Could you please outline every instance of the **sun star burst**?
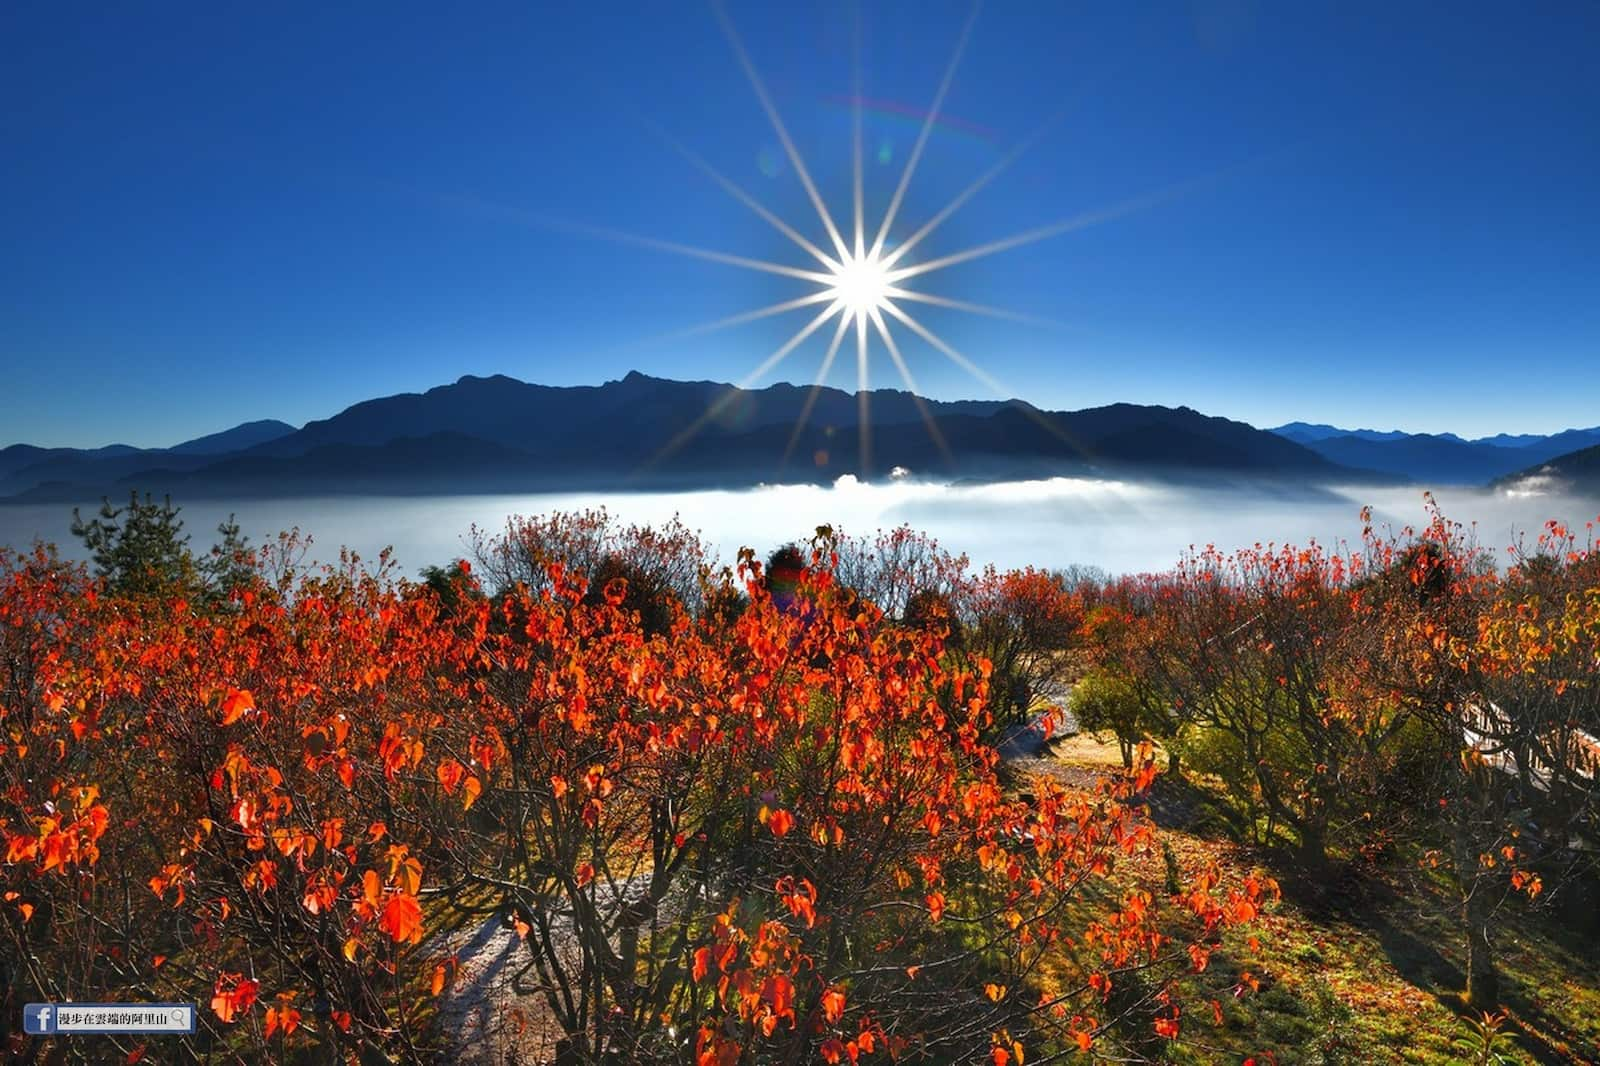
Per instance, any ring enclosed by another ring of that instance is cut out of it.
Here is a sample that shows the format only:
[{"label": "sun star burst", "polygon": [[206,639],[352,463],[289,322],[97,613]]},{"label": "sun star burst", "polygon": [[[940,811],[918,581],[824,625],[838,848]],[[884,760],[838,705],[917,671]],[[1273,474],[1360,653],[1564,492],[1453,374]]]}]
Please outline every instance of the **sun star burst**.
[{"label": "sun star burst", "polygon": [[887,265],[880,256],[869,252],[860,252],[846,258],[833,270],[825,291],[839,304],[842,311],[852,318],[870,317],[875,311],[881,311],[889,305],[891,282]]},{"label": "sun star burst", "polygon": [[[906,283],[952,266],[1095,225],[1151,206],[1182,191],[1178,186],[960,251],[918,261],[911,253],[966,202],[1008,168],[1057,121],[1052,118],[1019,143],[912,233],[886,248],[891,233],[970,36],[981,5],[974,3],[873,237],[865,226],[859,20],[855,31],[852,212],[847,231],[835,219],[791,137],[765,85],[721,3],[713,0],[713,10],[820,223],[827,240],[815,243],[686,146],[659,128],[655,132],[673,149],[784,236],[812,260],[803,267],[751,258],[609,230],[587,230],[611,239],[800,280],[816,287],[811,293],[678,332],[678,337],[708,332],[821,305],[821,309],[737,384],[744,389],[763,379],[825,325],[836,320],[831,337],[784,453],[785,464],[801,439],[818,396],[849,334],[854,334],[860,441],[858,461],[862,474],[871,470],[869,348],[880,345],[920,410],[929,433],[947,460],[954,459],[918,392],[918,385],[890,324],[912,336],[1002,397],[1009,394],[998,381],[916,318],[904,304],[915,303],[979,315],[1059,327],[1055,321],[906,287]],[[657,453],[651,465],[676,451],[722,414],[737,392],[722,394],[704,414]],[[1029,408],[1023,411],[1049,432],[1066,439],[1061,428]]]}]

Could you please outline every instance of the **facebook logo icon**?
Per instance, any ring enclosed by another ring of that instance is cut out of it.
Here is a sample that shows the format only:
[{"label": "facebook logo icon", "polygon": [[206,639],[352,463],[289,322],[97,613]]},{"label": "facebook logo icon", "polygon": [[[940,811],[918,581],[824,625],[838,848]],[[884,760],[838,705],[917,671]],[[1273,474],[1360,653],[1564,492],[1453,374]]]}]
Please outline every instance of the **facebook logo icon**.
[{"label": "facebook logo icon", "polygon": [[49,1004],[27,1004],[23,1010],[24,1032],[31,1035],[48,1035],[54,1032],[54,1016],[55,1008]]}]

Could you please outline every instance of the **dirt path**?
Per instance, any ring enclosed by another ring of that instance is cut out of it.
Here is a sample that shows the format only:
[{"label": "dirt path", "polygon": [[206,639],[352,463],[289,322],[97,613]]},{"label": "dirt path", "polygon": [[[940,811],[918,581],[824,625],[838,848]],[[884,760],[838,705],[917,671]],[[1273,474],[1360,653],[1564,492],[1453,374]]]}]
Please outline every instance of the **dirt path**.
[{"label": "dirt path", "polygon": [[[452,1046],[438,1061],[473,1066],[553,1066],[560,1029],[540,992],[518,993],[514,978],[532,962],[532,950],[498,914],[441,936],[429,951],[440,958],[457,957],[457,976],[440,996],[437,1024]],[[1098,773],[1051,758],[1045,740],[1076,732],[1076,725],[1064,711],[1046,729],[1046,712],[1040,712],[1000,743],[1004,756],[1033,772],[1042,772],[1062,779],[1071,787],[1092,790]],[[537,983],[537,974],[530,970],[521,983],[528,988]],[[622,892],[629,893],[629,884],[623,883]]]},{"label": "dirt path", "polygon": [[[457,957],[457,977],[441,996],[438,1012],[439,1031],[453,1044],[450,1053],[440,1061],[477,1066],[553,1066],[562,1030],[543,993],[537,990],[539,975],[531,966],[534,951],[497,912],[476,926],[469,926],[444,936],[429,950],[440,958]],[[642,875],[609,884],[594,883],[595,905],[604,914],[648,892],[648,878]],[[566,974],[576,973],[580,966],[579,947],[571,932],[571,912],[552,912],[552,938]],[[517,977],[525,971],[520,984],[525,991],[519,991]]]},{"label": "dirt path", "polygon": [[438,1011],[439,1030],[453,1041],[453,1049],[439,1060],[471,1066],[547,1066],[554,1062],[557,1028],[542,994],[519,994],[513,984],[516,974],[532,961],[530,948],[495,914],[475,928],[469,926],[449,936],[436,947],[441,956],[457,955],[459,967],[456,978],[441,996]]}]

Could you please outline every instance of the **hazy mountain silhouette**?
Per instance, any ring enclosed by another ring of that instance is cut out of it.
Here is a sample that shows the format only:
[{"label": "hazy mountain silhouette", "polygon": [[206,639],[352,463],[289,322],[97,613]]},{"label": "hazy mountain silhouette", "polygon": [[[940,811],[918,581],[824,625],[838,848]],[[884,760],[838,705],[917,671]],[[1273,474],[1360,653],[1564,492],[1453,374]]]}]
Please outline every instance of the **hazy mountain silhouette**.
[{"label": "hazy mountain silhouette", "polygon": [[292,425],[276,420],[259,420],[163,448],[143,449],[121,444],[89,449],[43,448],[20,443],[0,450],[0,497],[23,492],[45,483],[60,486],[105,485],[154,466],[185,471],[205,465],[218,457],[247,449],[296,431]]},{"label": "hazy mountain silhouette", "polygon": [[829,482],[845,474],[882,479],[902,469],[920,477],[979,479],[1094,474],[1182,477],[1236,475],[1304,481],[1364,477],[1283,436],[1187,409],[1120,404],[1072,412],[1043,412],[1022,401],[932,401],[895,389],[867,393],[869,444],[863,455],[860,396],[831,388],[817,390],[804,429],[795,428],[812,390],[784,383],[754,390],[708,381],[680,382],[635,373],[599,386],[551,387],[503,377],[466,377],[427,392],[372,399],[296,430],[279,423],[254,423],[169,449],[25,454],[26,462],[0,474],[0,490],[15,498],[74,499],[131,488],[180,495],[277,495],[306,492],[421,493],[740,486],[777,481]]},{"label": "hazy mountain silhouette", "polygon": [[1581,451],[1600,443],[1600,426],[1587,429],[1571,429],[1546,437],[1529,448],[1529,455],[1536,451],[1551,459],[1567,455],[1575,451]]},{"label": "hazy mountain silhouette", "polygon": [[121,444],[117,444],[91,449],[81,449],[62,447],[48,448],[25,444],[15,444],[0,450],[0,477],[28,467],[55,460],[79,458],[92,460],[114,458],[141,454],[144,450]]},{"label": "hazy mountain silhouette", "polygon": [[1326,424],[1318,424],[1295,421],[1276,427],[1272,427],[1269,431],[1301,443],[1309,443],[1333,437],[1349,436],[1376,441],[1403,439],[1409,435],[1401,431],[1379,431],[1368,429],[1349,430]]},{"label": "hazy mountain silhouette", "polygon": [[1600,441],[1600,428],[1570,429],[1550,436],[1502,434],[1468,441],[1454,434],[1407,434],[1396,431],[1344,430],[1331,426],[1298,422],[1276,427],[1272,432],[1304,445],[1335,463],[1375,471],[1423,483],[1480,485]]},{"label": "hazy mountain silhouette", "polygon": [[1600,443],[1558,456],[1545,462],[1516,472],[1500,480],[1497,484],[1503,487],[1514,487],[1520,483],[1548,484],[1555,483],[1563,488],[1600,496]]},{"label": "hazy mountain silhouette", "polygon": [[243,450],[294,433],[296,427],[281,421],[268,419],[244,423],[227,430],[193,439],[171,447],[168,451],[180,454],[220,455]]},{"label": "hazy mountain silhouette", "polygon": [[[156,485],[156,491],[191,494],[286,495],[337,491],[359,494],[420,494],[512,490],[518,481],[512,474],[538,465],[535,456],[480,439],[449,432],[417,437],[400,437],[378,445],[324,444],[290,457],[249,452],[233,454],[194,470],[168,467],[144,470],[121,480],[128,485]],[[34,495],[60,496],[60,485]]]},{"label": "hazy mountain silhouette", "polygon": [[[1508,434],[1502,433],[1488,437],[1476,438],[1475,443],[1495,445],[1501,447],[1519,447],[1538,444],[1555,438],[1551,436],[1536,434]],[[1592,431],[1569,430],[1554,436],[1563,436],[1568,433],[1588,433]]]}]

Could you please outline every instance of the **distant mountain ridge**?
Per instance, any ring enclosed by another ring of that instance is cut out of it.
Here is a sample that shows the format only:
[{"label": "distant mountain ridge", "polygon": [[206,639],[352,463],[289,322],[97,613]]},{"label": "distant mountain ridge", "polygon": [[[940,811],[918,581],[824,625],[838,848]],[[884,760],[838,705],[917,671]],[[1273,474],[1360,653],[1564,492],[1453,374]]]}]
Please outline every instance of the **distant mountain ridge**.
[{"label": "distant mountain ridge", "polygon": [[1346,430],[1327,425],[1295,422],[1273,428],[1273,433],[1302,444],[1335,463],[1380,472],[1426,484],[1481,485],[1596,444],[1600,444],[1600,428],[1570,429],[1552,435],[1508,434],[1469,440],[1454,434],[1409,434],[1398,431]]},{"label": "distant mountain ridge", "polygon": [[906,472],[945,479],[992,480],[1070,475],[1186,478],[1236,476],[1304,482],[1370,480],[1477,485],[1541,476],[1591,488],[1600,427],[1467,440],[1455,434],[1412,434],[1295,421],[1267,430],[1181,408],[1119,404],[1071,412],[1048,412],[1020,400],[937,401],[886,388],[866,394],[870,433],[865,452],[859,427],[862,398],[839,389],[778,384],[753,390],[710,381],[678,381],[636,373],[595,386],[546,386],[503,376],[468,376],[428,390],[369,399],[299,428],[268,418],[163,448],[41,448],[20,443],[0,450],[0,500],[82,500],[132,489],[192,496],[354,492],[391,494],[592,489],[616,490],[746,486],[766,482],[829,482],[847,473],[872,480]]},{"label": "distant mountain ridge", "polygon": [[1401,439],[1409,435],[1401,431],[1379,431],[1368,429],[1347,430],[1330,425],[1301,422],[1297,421],[1269,429],[1269,431],[1304,444],[1340,436],[1351,436],[1369,440],[1388,440]]},{"label": "distant mountain ridge", "polygon": [[940,478],[993,480],[1067,475],[1236,476],[1320,481],[1374,476],[1331,461],[1293,440],[1240,423],[1180,408],[1119,404],[1073,412],[1046,412],[1022,401],[935,401],[887,388],[866,394],[870,433],[864,450],[859,427],[862,397],[842,390],[779,384],[752,390],[709,381],[677,381],[634,373],[601,386],[554,387],[501,376],[467,376],[427,391],[370,399],[295,430],[283,423],[252,423],[167,449],[6,449],[0,452],[0,494],[13,500],[80,499],[134,489],[179,495],[276,495],[316,492],[410,493],[728,487],[783,481],[826,483],[846,474],[875,479],[906,472]]},{"label": "distant mountain ridge", "polygon": [[296,432],[296,427],[282,421],[268,419],[244,423],[227,430],[186,441],[167,449],[173,453],[188,454],[218,455],[241,450],[268,442]]},{"label": "distant mountain ridge", "polygon": [[164,448],[141,449],[120,443],[92,449],[46,448],[19,443],[0,450],[0,499],[42,484],[74,485],[85,484],[103,485],[150,468],[197,469],[221,456],[266,443],[297,431],[293,425],[277,420],[257,420]]},{"label": "distant mountain ridge", "polygon": [[[681,381],[651,377],[635,371],[620,380],[597,386],[558,387],[532,384],[502,375],[487,377],[466,376],[423,393],[409,393],[363,401],[330,418],[309,422],[297,433],[277,439],[261,451],[279,455],[299,454],[324,444],[375,445],[394,438],[397,425],[405,427],[409,435],[459,432],[519,448],[561,451],[576,433],[597,429],[597,422],[609,421],[619,430],[627,423],[682,433],[720,403],[712,423],[719,429],[754,429],[773,424],[793,425],[803,409],[809,388],[780,383],[755,391],[709,381]],[[918,401],[905,391],[877,390],[869,393],[872,424],[892,424],[919,420]],[[823,424],[854,427],[858,417],[857,398],[838,389],[820,389],[809,418]],[[926,401],[922,402],[935,414],[987,414],[999,409],[1008,401]]]},{"label": "distant mountain ridge", "polygon": [[1517,471],[1499,480],[1497,486],[1506,489],[1516,489],[1521,487],[1558,485],[1564,489],[1600,495],[1600,443],[1553,458],[1549,461]]}]

